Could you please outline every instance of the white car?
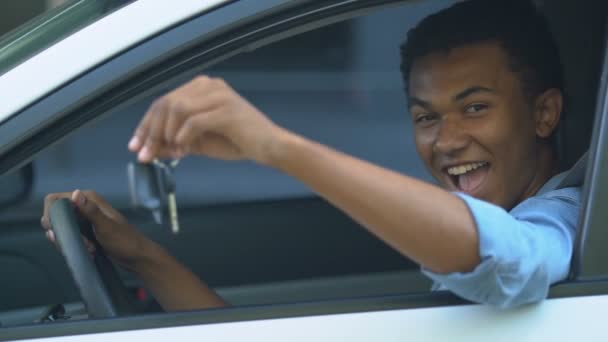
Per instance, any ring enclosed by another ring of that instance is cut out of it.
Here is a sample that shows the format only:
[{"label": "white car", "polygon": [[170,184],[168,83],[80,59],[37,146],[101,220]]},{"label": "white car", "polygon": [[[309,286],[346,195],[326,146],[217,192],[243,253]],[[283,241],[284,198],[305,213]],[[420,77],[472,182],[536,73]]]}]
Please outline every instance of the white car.
[{"label": "white car", "polygon": [[[413,148],[399,72],[398,45],[415,22],[454,1],[342,0],[194,0],[162,1],[73,0],[29,22],[0,40],[0,183],[3,191],[0,201],[0,340],[122,341],[143,339],[285,341],[404,341],[450,340],[483,341],[607,340],[605,319],[608,315],[608,129],[608,58],[604,51],[608,2],[536,1],[548,17],[561,47],[571,97],[559,138],[562,157],[568,167],[589,149],[587,164],[576,168],[585,196],[570,278],[552,288],[547,301],[507,311],[473,304],[444,291],[433,292],[416,265],[393,251],[297,182],[279,173],[247,163],[231,164],[207,160],[186,160],[175,170],[181,229],[179,235],[153,222],[151,215],[130,208],[125,167],[132,158],[125,146],[132,130],[152,99],[203,72],[222,77],[278,122],[330,145],[405,173],[429,180]],[[117,293],[77,246],[64,251],[67,260],[46,240],[38,222],[45,193],[93,187],[124,212],[138,227],[164,245],[195,272],[208,281],[234,307],[178,313],[163,313],[134,276],[119,272],[120,282],[136,306],[124,311]]]}]

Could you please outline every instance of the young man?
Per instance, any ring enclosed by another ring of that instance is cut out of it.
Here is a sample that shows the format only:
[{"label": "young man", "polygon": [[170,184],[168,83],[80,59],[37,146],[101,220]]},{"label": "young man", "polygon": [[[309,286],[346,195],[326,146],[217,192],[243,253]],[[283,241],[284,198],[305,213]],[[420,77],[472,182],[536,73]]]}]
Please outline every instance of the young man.
[{"label": "young man", "polygon": [[[557,49],[544,20],[528,2],[472,0],[461,3],[427,18],[411,31],[402,49],[402,69],[413,122],[417,148],[428,168],[441,184],[442,188],[379,167],[344,154],[293,133],[275,124],[221,80],[201,76],[159,99],[146,113],[129,144],[129,149],[137,154],[140,161],[149,162],[155,158],[201,155],[228,160],[249,159],[285,172],[300,180],[404,255],[421,264],[423,269],[438,285],[472,301],[503,307],[509,307],[542,300],[551,284],[567,277],[580,205],[579,188],[568,188],[551,191],[542,188],[557,174],[557,159],[553,137],[562,109],[562,79]],[[218,306],[227,304],[195,276],[156,244],[143,236],[96,193],[76,191],[72,193],[48,195],[42,221],[52,241],[47,209],[56,198],[70,196],[79,208],[95,225],[97,238],[114,259],[140,276],[166,310],[180,310]]]}]

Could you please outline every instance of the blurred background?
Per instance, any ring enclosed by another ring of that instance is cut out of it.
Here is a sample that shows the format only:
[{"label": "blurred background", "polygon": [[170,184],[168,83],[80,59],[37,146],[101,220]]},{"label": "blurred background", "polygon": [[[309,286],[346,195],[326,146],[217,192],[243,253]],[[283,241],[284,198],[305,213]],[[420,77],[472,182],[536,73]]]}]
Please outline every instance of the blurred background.
[{"label": "blurred background", "polygon": [[[0,288],[0,309],[56,302],[62,293],[68,300],[77,298],[61,257],[44,238],[39,223],[45,196],[49,193],[93,188],[107,199],[150,237],[160,242],[211,285],[222,288],[305,279],[397,271],[409,278],[385,283],[377,290],[383,293],[402,291],[429,291],[429,281],[419,275],[417,267],[320,199],[300,182],[278,171],[246,162],[225,162],[201,158],[185,158],[176,169],[177,196],[182,232],[176,236],[153,222],[150,214],[131,210],[126,167],[135,158],[126,148],[134,128],[158,93],[86,125],[40,153],[33,161],[34,176],[32,192],[27,200],[0,213],[0,251],[19,255],[18,259],[0,259],[0,269],[11,270],[14,280]],[[226,79],[235,89],[278,123],[294,131],[345,152],[388,168],[431,181],[415,150],[411,124],[399,69],[399,47],[409,29],[425,16],[453,2],[448,0],[431,0],[387,8],[307,32],[234,56],[203,71],[208,74]],[[0,33],[4,33],[44,11],[72,1],[29,1],[0,2],[0,16],[11,17],[2,21]],[[265,301],[245,289],[241,303]],[[313,299],[303,292],[287,295],[288,300]],[[29,252],[39,265],[24,262],[23,255]],[[38,289],[37,284],[52,283],[46,291]],[[125,0],[107,0],[113,7]],[[136,285],[136,279],[126,277],[129,284]],[[334,296],[333,292],[318,291],[325,296]],[[349,294],[342,289],[338,290],[343,297]]]}]

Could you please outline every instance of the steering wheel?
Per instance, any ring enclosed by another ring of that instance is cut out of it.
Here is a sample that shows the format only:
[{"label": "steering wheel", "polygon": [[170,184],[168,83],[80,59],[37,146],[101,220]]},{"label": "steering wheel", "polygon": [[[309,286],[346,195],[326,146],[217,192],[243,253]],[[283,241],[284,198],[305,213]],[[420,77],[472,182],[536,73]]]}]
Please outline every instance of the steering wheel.
[{"label": "steering wheel", "polygon": [[[69,199],[59,199],[54,202],[50,209],[50,221],[56,238],[70,271],[88,311],[90,317],[99,318],[116,317],[135,313],[134,307],[127,291],[120,279],[115,268],[96,239],[91,224],[78,210]],[[85,237],[95,245],[95,251],[92,258],[85,245],[81,236]]]}]

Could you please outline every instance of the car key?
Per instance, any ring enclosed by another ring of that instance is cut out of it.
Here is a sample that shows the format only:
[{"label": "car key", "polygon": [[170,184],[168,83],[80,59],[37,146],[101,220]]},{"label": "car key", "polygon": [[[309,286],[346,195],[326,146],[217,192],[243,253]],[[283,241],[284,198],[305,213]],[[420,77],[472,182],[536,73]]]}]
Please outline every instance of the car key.
[{"label": "car key", "polygon": [[152,164],[146,164],[135,162],[130,162],[127,167],[128,182],[132,205],[135,208],[140,208],[151,212],[154,220],[159,225],[163,224],[164,219],[162,184],[163,178],[157,167]]},{"label": "car key", "polygon": [[127,169],[128,173],[131,196],[134,207],[141,208],[151,211],[156,223],[162,225],[168,221],[174,234],[179,232],[178,210],[176,201],[175,190],[175,184],[173,171],[178,164],[180,160],[174,160],[169,163],[156,159],[151,163],[139,163],[133,162],[129,164]]},{"label": "car key", "polygon": [[167,195],[167,200],[169,215],[170,223],[173,234],[179,233],[179,224],[177,206],[175,192],[175,181],[173,175],[173,171],[178,164],[180,159],[172,160],[168,165],[156,159],[152,162],[161,169],[162,169],[165,174],[166,180],[164,183],[165,187],[165,192]]}]

